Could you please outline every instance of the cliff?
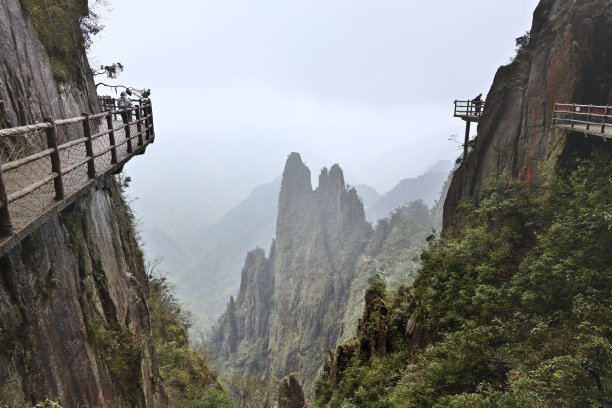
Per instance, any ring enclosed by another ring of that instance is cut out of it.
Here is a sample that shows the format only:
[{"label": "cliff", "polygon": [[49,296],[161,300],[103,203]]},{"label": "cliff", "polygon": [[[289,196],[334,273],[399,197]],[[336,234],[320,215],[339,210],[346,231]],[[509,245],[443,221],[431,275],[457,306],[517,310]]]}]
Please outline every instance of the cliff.
[{"label": "cliff", "polygon": [[354,337],[324,355],[324,366],[314,386],[316,406],[332,408],[349,406],[370,407],[390,406],[413,407],[496,407],[607,406],[612,403],[609,395],[611,343],[610,320],[606,304],[609,297],[612,233],[610,224],[612,159],[610,143],[578,133],[551,129],[549,120],[554,102],[569,101],[588,104],[610,104],[612,93],[612,65],[611,61],[612,5],[609,1],[566,1],[542,0],[535,11],[530,43],[520,51],[513,63],[498,70],[479,127],[474,150],[455,172],[444,208],[445,235],[432,239],[420,257],[421,265],[412,287],[389,291],[380,278],[372,278],[365,296],[363,312]]},{"label": "cliff", "polygon": [[[33,0],[5,0],[0,8],[0,102],[0,127],[12,127],[33,123],[40,120],[45,116],[64,118],[78,116],[83,112],[97,112],[97,97],[86,55],[79,25],[80,19],[88,14],[87,0],[65,0],[64,4],[47,6],[46,11]],[[66,43],[59,48],[72,50],[63,61],[61,53],[53,45],[57,37],[61,37]],[[62,76],[64,65],[69,65],[74,72],[71,76]],[[62,15],[57,15],[57,10],[65,10]],[[57,80],[59,74],[61,81]]]},{"label": "cliff", "polygon": [[461,217],[458,212],[460,201],[479,202],[486,181],[502,175],[522,182],[532,190],[539,188],[543,181],[541,167],[545,162],[551,167],[555,167],[566,158],[588,150],[590,146],[602,144],[601,139],[594,137],[584,138],[575,133],[551,128],[551,117],[555,102],[571,102],[583,104],[606,105],[612,103],[612,4],[606,0],[542,0],[534,12],[529,42],[512,63],[499,69],[487,96],[486,105],[478,129],[474,149],[454,175],[444,209],[444,228],[448,229],[461,224]]},{"label": "cliff", "polygon": [[481,204],[464,209],[468,217],[460,235],[450,235],[434,240],[421,256],[421,267],[412,288],[401,287],[396,291],[387,290],[381,278],[373,278],[365,295],[365,306],[354,338],[325,354],[323,368],[314,386],[316,406],[334,408],[349,406],[367,407],[553,407],[610,406],[608,387],[611,381],[610,358],[612,349],[609,312],[605,305],[609,296],[612,235],[610,212],[612,154],[598,150],[589,159],[578,161],[574,170],[558,172],[539,192],[528,191],[521,183],[502,180],[484,189]]},{"label": "cliff", "polygon": [[[130,215],[114,182],[109,180],[69,209],[45,224],[0,260],[0,319],[2,347],[0,351],[0,400],[15,406],[25,406],[49,397],[58,397],[67,407],[81,404],[116,403],[123,402],[141,406],[161,406],[165,396],[156,385],[155,353],[145,335],[149,330],[149,319],[145,294],[147,280],[140,251],[129,219]],[[115,347],[109,352],[110,344]]]},{"label": "cliff", "polygon": [[363,207],[354,189],[347,190],[341,169],[336,165],[329,170],[323,169],[320,175],[318,189],[312,190],[310,171],[302,162],[298,153],[292,153],[286,162],[279,198],[276,238],[267,258],[260,248],[248,254],[243,270],[240,291],[236,301],[231,299],[228,308],[213,331],[211,345],[217,358],[231,377],[232,373],[267,374],[268,378],[280,377],[298,371],[305,377],[305,385],[311,383],[319,367],[318,356],[329,347],[334,347],[342,332],[342,321],[351,285],[355,277],[355,263],[365,246],[371,233],[371,226],[366,222]]},{"label": "cliff", "polygon": [[[64,406],[100,405],[167,406],[167,399],[158,374],[155,352],[150,337],[150,319],[147,304],[147,275],[133,225],[133,217],[113,177],[98,181],[96,186],[61,213],[52,217],[0,259],[0,404],[23,408],[48,398],[58,398]],[[88,13],[87,0],[67,0],[52,4],[48,2],[5,0],[0,7],[0,103],[0,127],[16,126],[40,121],[43,116],[69,117],[97,110],[97,100],[90,69],[85,54],[85,44],[80,23]]]}]

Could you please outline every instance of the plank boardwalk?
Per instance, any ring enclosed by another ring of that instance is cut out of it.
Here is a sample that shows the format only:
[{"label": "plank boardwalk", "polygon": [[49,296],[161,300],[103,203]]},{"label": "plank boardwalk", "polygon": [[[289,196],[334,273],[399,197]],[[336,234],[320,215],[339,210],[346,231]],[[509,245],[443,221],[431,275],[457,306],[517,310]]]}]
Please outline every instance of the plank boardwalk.
[{"label": "plank boardwalk", "polygon": [[587,129],[587,124],[579,123],[575,123],[573,127],[569,124],[555,124],[554,126],[558,128],[566,129],[591,135],[603,137],[605,139],[612,138],[612,126],[606,127],[603,133],[601,131],[601,125],[597,126],[592,123]]},{"label": "plank boardwalk", "polygon": [[0,256],[33,231],[43,218],[62,210],[93,186],[104,176],[120,172],[124,164],[136,155],[143,154],[147,146],[155,140],[150,102],[131,109],[75,118],[11,129],[0,129],[0,226],[3,234],[0,238]]},{"label": "plank boardwalk", "polygon": [[586,135],[600,136],[605,140],[612,137],[612,111],[609,106],[587,105],[582,105],[570,103],[555,103],[552,119],[553,127],[584,133]]}]

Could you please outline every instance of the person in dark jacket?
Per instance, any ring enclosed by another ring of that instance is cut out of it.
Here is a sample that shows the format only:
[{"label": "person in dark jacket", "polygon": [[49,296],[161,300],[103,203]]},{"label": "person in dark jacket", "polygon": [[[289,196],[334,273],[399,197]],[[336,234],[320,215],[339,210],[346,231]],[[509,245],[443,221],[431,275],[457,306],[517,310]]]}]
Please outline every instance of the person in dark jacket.
[{"label": "person in dark jacket", "polygon": [[483,102],[482,101],[482,93],[479,93],[478,96],[473,99],[472,102],[475,111],[475,115],[478,116],[481,114],[481,110]]}]

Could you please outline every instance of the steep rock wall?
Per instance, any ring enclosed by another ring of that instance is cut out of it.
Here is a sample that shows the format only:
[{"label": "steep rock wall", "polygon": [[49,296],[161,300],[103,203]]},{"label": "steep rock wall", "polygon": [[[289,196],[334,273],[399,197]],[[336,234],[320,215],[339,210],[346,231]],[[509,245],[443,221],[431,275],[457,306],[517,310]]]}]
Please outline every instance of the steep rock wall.
[{"label": "steep rock wall", "polygon": [[[19,0],[3,0],[0,10],[0,102],[0,127],[11,127],[33,123],[40,120],[47,115],[57,118],[64,118],[77,116],[86,111],[93,112],[97,111],[97,98],[84,50],[79,61],[70,62],[82,65],[83,77],[77,82],[66,82],[58,85],[54,78],[50,61],[45,48],[38,38],[38,34],[30,20],[26,16]],[[83,3],[86,10],[87,0],[78,0]]]},{"label": "steep rock wall", "polygon": [[355,264],[366,246],[372,229],[365,219],[364,209],[355,189],[346,190],[342,171],[337,164],[320,172],[318,189],[312,191],[310,184],[310,170],[302,163],[299,154],[294,153],[289,156],[283,177],[280,194],[276,236],[274,287],[276,309],[271,320],[270,349],[274,351],[271,372],[287,375],[293,372],[302,372],[308,389],[319,368],[318,359],[322,351],[335,346],[342,333],[342,323],[351,285],[356,276]]},{"label": "steep rock wall", "polygon": [[[108,404],[124,402],[139,406],[163,406],[165,397],[158,385],[154,353],[148,338],[149,324],[145,293],[147,279],[140,250],[124,203],[114,180],[107,180],[84,198],[45,224],[0,260],[0,344],[0,401],[19,408],[48,397],[58,397],[65,406]],[[109,352],[108,345],[116,347],[115,351]]]},{"label": "steep rock wall", "polygon": [[542,181],[540,165],[545,161],[554,166],[565,157],[583,149],[585,145],[602,144],[601,138],[585,138],[575,133],[551,128],[551,118],[555,101],[602,105],[612,104],[612,2],[605,0],[542,0],[535,10],[529,45],[512,63],[499,69],[487,97],[487,104],[480,121],[474,149],[454,175],[444,207],[444,228],[448,230],[462,221],[457,209],[460,202],[466,200],[479,201],[482,188],[486,181],[501,175],[522,180],[532,188],[538,188]]},{"label": "steep rock wall", "polygon": [[366,222],[363,206],[354,189],[347,190],[341,169],[337,165],[320,173],[318,189],[312,190],[310,172],[297,153],[292,153],[286,162],[279,200],[276,239],[267,258],[260,248],[248,254],[243,270],[240,291],[236,302],[231,299],[228,308],[213,331],[211,349],[227,375],[266,375],[271,379],[298,372],[302,374],[307,388],[311,385],[320,366],[319,356],[328,348],[334,348],[342,333],[342,323],[352,282],[356,276],[355,263],[365,247],[371,234],[371,226]]},{"label": "steep rock wall", "polygon": [[[59,398],[64,406],[102,405],[167,406],[167,399],[158,378],[154,352],[149,340],[149,316],[145,297],[147,280],[142,257],[134,232],[129,209],[123,200],[113,177],[98,182],[97,186],[60,214],[52,218],[0,259],[0,403],[13,407],[24,407],[47,398]],[[84,49],[71,53],[79,57],[64,63],[77,64],[80,75],[59,83],[55,81],[50,58],[21,2],[17,0],[3,0],[0,13],[0,128],[37,122],[44,116],[69,117],[97,110],[96,94]],[[75,10],[87,10],[87,0],[71,0]]]}]

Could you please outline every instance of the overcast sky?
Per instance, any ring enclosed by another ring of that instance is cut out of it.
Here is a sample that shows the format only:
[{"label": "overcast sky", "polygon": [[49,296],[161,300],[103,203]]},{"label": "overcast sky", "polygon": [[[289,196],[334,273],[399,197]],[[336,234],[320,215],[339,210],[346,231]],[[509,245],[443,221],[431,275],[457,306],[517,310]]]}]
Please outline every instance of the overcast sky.
[{"label": "overcast sky", "polygon": [[507,63],[514,52],[514,39],[529,29],[537,0],[443,0],[437,1],[371,0],[111,0],[111,12],[103,12],[106,28],[89,54],[93,64],[121,61],[126,71],[114,82],[153,89],[157,133],[167,140],[171,135],[192,135],[203,141],[220,137],[247,141],[265,134],[269,138],[282,138],[297,146],[306,145],[319,155],[354,169],[387,150],[439,131],[461,133],[462,121],[452,118],[453,100],[472,98],[480,92],[486,93],[499,66]]}]

